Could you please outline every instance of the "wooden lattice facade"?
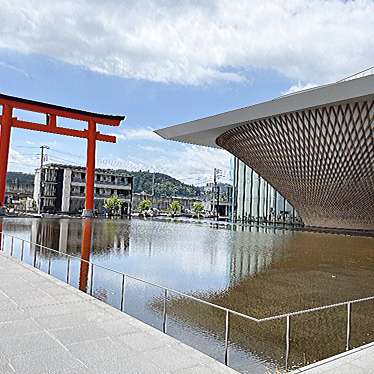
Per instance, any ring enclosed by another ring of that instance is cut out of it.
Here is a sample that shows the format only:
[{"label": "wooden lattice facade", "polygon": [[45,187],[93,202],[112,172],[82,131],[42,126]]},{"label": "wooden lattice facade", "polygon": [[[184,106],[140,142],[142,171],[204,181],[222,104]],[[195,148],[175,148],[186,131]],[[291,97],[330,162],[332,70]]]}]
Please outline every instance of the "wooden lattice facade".
[{"label": "wooden lattice facade", "polygon": [[294,206],[305,223],[311,226],[374,230],[374,96],[358,100],[282,114],[248,122],[227,131],[218,137],[216,141],[218,145],[232,153],[262,176]]}]

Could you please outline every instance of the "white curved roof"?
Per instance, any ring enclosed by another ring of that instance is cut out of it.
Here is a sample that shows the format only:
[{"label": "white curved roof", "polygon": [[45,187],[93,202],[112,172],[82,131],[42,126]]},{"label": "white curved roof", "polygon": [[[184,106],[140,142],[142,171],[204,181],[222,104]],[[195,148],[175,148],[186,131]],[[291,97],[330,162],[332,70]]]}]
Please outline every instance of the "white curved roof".
[{"label": "white curved roof", "polygon": [[173,140],[182,142],[219,148],[216,142],[217,137],[229,129],[240,126],[242,123],[265,118],[284,113],[288,113],[305,109],[318,107],[336,103],[340,103],[374,95],[374,75],[370,75],[364,77],[321,86],[287,95],[265,102],[234,110],[176,125],[156,130],[154,131],[165,139]]}]

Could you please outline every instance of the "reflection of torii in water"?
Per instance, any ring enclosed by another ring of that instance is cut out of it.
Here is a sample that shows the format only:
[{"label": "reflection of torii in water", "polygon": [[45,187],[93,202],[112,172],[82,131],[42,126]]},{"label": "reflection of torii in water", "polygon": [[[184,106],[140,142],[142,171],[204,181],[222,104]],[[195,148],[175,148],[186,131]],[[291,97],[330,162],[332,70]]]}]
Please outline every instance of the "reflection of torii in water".
[{"label": "reflection of torii in water", "polygon": [[[117,116],[107,115],[90,112],[34,101],[16,97],[0,94],[0,104],[2,107],[2,114],[0,117],[1,130],[0,135],[0,214],[4,214],[5,192],[11,130],[12,127],[44,132],[87,139],[86,181],[85,196],[85,208],[82,215],[90,218],[93,214],[94,204],[94,182],[96,141],[102,141],[115,143],[117,139],[113,136],[101,134],[96,128],[98,124],[102,125],[119,126],[121,121],[126,118],[123,116]],[[19,119],[13,115],[13,110],[19,110],[43,114],[46,116],[46,123],[36,123]],[[87,122],[87,129],[83,130],[78,130],[59,126],[57,122],[57,118],[62,118],[79,121]]]},{"label": "reflection of torii in water", "polygon": [[[91,248],[92,240],[92,219],[83,219],[82,237],[81,252],[81,259],[84,260],[80,262],[79,290],[86,292],[87,291],[87,287],[89,271],[89,264]],[[92,273],[92,267],[91,270]],[[91,280],[92,282],[92,277]]]}]

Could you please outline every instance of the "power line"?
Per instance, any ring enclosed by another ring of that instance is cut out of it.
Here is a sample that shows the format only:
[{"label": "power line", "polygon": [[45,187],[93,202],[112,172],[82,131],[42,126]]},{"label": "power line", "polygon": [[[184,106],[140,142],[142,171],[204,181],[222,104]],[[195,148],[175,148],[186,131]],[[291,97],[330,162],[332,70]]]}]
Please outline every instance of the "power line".
[{"label": "power line", "polygon": [[67,163],[72,164],[79,166],[82,166],[79,163],[69,160],[59,157],[53,156],[49,156],[49,159],[53,161],[61,162],[62,161]]},{"label": "power line", "polygon": [[83,156],[81,155],[79,155],[68,152],[58,150],[54,148],[50,148],[51,151],[65,155],[67,155],[80,158]]},{"label": "power line", "polygon": [[12,148],[35,148],[36,149],[40,147],[36,146],[22,146],[14,145],[16,146],[12,146]]}]

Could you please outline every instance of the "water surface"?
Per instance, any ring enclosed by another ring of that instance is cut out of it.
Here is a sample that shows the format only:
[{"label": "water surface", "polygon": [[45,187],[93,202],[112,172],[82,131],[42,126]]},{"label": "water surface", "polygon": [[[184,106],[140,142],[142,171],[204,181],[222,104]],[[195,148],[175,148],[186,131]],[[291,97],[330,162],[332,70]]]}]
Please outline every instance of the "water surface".
[{"label": "water surface", "polygon": [[[237,226],[217,228],[213,225],[136,219],[126,220],[35,219],[7,218],[2,221],[3,231],[62,252],[74,255],[145,280],[201,297],[211,302],[260,318],[277,314],[374,295],[374,238],[366,237]],[[231,317],[229,365],[242,372],[263,373],[268,369],[272,371],[284,365],[284,346],[285,320],[258,325],[236,317]],[[292,319],[290,365],[299,366],[345,350],[346,310],[342,307]],[[225,313],[170,295],[169,305],[168,333],[222,361]],[[126,285],[124,308],[126,312],[158,328],[162,325],[163,291],[129,279]],[[94,295],[116,307],[121,308],[121,276],[96,267],[93,274],[92,291]],[[351,346],[357,346],[371,340],[374,329],[373,302],[353,306]],[[66,280],[66,258],[57,254],[51,255],[37,248],[36,265],[44,271],[50,270],[54,276]],[[69,281],[72,285],[91,291],[91,272],[78,261],[71,261]],[[25,260],[32,263],[34,246],[25,248]],[[15,245],[14,255],[21,256],[20,246]],[[10,242],[5,242],[2,248],[9,248]]]}]

